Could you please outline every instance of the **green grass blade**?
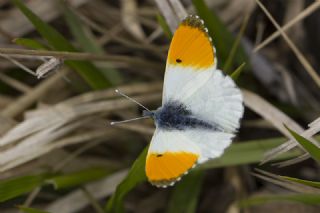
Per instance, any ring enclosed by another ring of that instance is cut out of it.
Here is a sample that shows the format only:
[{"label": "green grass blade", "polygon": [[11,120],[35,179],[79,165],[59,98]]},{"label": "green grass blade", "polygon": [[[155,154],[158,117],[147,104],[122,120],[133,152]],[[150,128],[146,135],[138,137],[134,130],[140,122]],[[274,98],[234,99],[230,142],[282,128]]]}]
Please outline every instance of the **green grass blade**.
[{"label": "green grass blade", "polygon": [[83,50],[90,52],[99,53],[103,53],[102,49],[96,44],[89,39],[87,33],[84,28],[81,21],[80,20],[76,14],[72,11],[61,1],[61,5],[64,16],[70,30],[72,34],[75,39],[80,45]]},{"label": "green grass blade", "polygon": [[290,133],[296,140],[311,156],[311,157],[319,163],[320,163],[320,149],[310,141],[307,139],[301,136],[289,128],[290,127],[285,126]]},{"label": "green grass blade", "polygon": [[[260,162],[264,155],[266,151],[276,147],[282,144],[285,139],[283,138],[272,138],[274,139],[260,140],[255,140],[246,142],[236,143],[232,144],[225,152],[222,157],[208,161],[208,162],[203,164],[198,167],[199,169],[220,168],[220,167],[240,165]],[[298,150],[294,150],[281,155],[275,160],[281,160],[291,158],[297,156],[302,153]]]},{"label": "green grass blade", "polygon": [[[96,43],[96,42],[90,34],[84,27],[79,17],[62,2],[61,4],[63,9],[63,11],[65,18],[73,36],[77,42],[78,43],[80,44],[82,50],[86,52],[90,52],[100,54],[104,54],[104,51],[102,47]],[[122,82],[122,78],[118,70],[111,68],[106,68],[104,69],[100,69],[101,71],[112,84],[118,84]],[[106,61],[104,65],[108,65]]]},{"label": "green grass blade", "polygon": [[40,210],[38,209],[21,206],[18,206],[18,207],[21,212],[30,213],[48,213],[50,212]]},{"label": "green grass blade", "polygon": [[[221,64],[220,67],[223,67],[229,56],[231,52],[232,47],[235,42],[235,40],[233,36],[222,22],[207,6],[203,0],[193,0],[193,4],[197,11],[199,16],[204,20],[205,24],[208,29],[211,36],[213,40],[213,43],[217,50],[218,59],[219,59],[218,65]],[[247,60],[248,62],[247,57],[241,45],[235,50],[233,58],[233,65],[238,66]]]},{"label": "green grass blade", "polygon": [[[240,165],[260,162],[265,152],[270,149],[278,146],[284,142],[286,138],[272,138],[274,139],[262,140],[257,140],[239,143],[232,144],[226,151],[224,155],[220,158],[212,160],[206,163],[201,165],[194,170],[217,168],[228,166]],[[123,212],[123,200],[126,194],[130,191],[137,185],[142,182],[146,180],[145,173],[145,160],[147,152],[147,148],[146,147],[136,160],[126,178],[120,183],[115,192],[108,202],[106,208],[106,212]],[[278,157],[276,160],[281,160],[286,159],[297,156],[301,153],[297,150],[293,150],[295,151],[288,152]]]},{"label": "green grass blade", "polygon": [[158,14],[157,15],[157,20],[159,24],[167,38],[171,39],[172,37],[173,36],[171,31],[167,23],[163,17],[162,15]]},{"label": "green grass blade", "polygon": [[[35,27],[42,37],[46,39],[51,46],[56,50],[61,51],[66,51],[75,52],[77,51],[62,35],[49,25],[43,21],[30,10],[19,0],[11,0],[29,20]],[[98,69],[92,64],[88,62],[72,61],[67,61],[66,64],[79,73],[87,82],[92,88],[97,89],[102,89],[110,86],[110,83]]]},{"label": "green grass blade", "polygon": [[300,193],[298,194],[278,195],[255,196],[245,200],[242,201],[238,204],[242,207],[247,207],[255,205],[260,205],[269,202],[289,201],[293,202],[297,202],[310,205],[319,205],[320,201],[320,194],[308,194]]},{"label": "green grass blade", "polygon": [[229,74],[231,66],[232,66],[235,55],[239,47],[241,40],[241,39],[243,36],[249,20],[249,14],[245,14],[247,15],[245,16],[240,30],[234,42],[230,51],[230,53],[227,59],[223,68],[224,71]]},{"label": "green grass blade", "polygon": [[0,202],[4,202],[5,201],[19,196],[27,193],[31,191],[35,188],[42,185],[44,181],[48,176],[47,174],[42,174],[38,175],[35,175],[23,176],[16,178],[5,180],[1,180],[0,183]]},{"label": "green grass blade", "polygon": [[75,52],[76,50],[62,35],[49,25],[43,21],[29,9],[23,4],[21,0],[11,0],[29,20],[34,26],[43,38],[45,38],[52,47],[57,50],[64,51],[70,51]]},{"label": "green grass blade", "polygon": [[242,63],[230,76],[234,81],[238,81],[237,80],[242,72],[244,67],[245,67],[246,63]]},{"label": "green grass blade", "polygon": [[287,180],[298,183],[313,187],[320,188],[320,182],[314,181],[305,180],[291,177],[285,176],[279,176]]},{"label": "green grass blade", "polygon": [[104,168],[89,168],[91,169],[87,169],[69,174],[67,174],[56,176],[46,180],[45,182],[48,183],[53,184],[53,185],[56,190],[58,189],[62,189],[72,187],[86,183],[92,181],[100,179],[106,176],[111,172]]},{"label": "green grass blade", "polygon": [[124,212],[123,205],[123,200],[126,194],[130,191],[137,185],[145,181],[146,181],[145,170],[145,162],[148,149],[148,147],[146,147],[135,161],[125,179],[118,185],[116,190],[115,192],[108,202],[106,207],[106,211],[109,212],[116,212],[114,213]]},{"label": "green grass blade", "polygon": [[24,46],[28,48],[40,50],[48,50],[48,47],[41,43],[33,39],[21,38],[15,38],[13,42],[19,45]]},{"label": "green grass blade", "polygon": [[179,183],[177,183],[175,188],[174,189],[169,202],[168,207],[167,213],[175,213],[177,212],[192,213],[196,212],[197,202],[198,204],[198,197],[200,193],[201,188],[204,174],[204,172],[199,170],[194,170],[189,174],[182,179]]}]

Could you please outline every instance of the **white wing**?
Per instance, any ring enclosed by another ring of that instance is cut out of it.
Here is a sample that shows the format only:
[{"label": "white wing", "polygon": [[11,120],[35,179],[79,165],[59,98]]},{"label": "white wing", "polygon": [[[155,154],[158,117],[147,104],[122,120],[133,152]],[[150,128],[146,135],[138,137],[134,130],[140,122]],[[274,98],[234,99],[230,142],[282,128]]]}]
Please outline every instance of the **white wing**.
[{"label": "white wing", "polygon": [[167,130],[157,129],[152,139],[148,152],[146,163],[146,175],[151,183],[159,187],[165,187],[169,185],[173,185],[178,180],[198,163],[202,163],[210,159],[221,156],[225,148],[229,146],[234,135],[230,133],[220,132],[215,132],[207,130],[189,129],[181,131],[182,130]]},{"label": "white wing", "polygon": [[216,132],[208,130],[196,129],[189,129],[182,132],[180,133],[184,135],[184,137],[196,144],[199,148],[201,153],[198,160],[198,163],[202,163],[210,159],[217,158],[221,156],[226,148],[230,145],[234,136],[234,134],[225,132]]},{"label": "white wing", "polygon": [[162,154],[168,152],[183,152],[192,153],[198,155],[200,154],[200,150],[197,144],[196,143],[185,136],[184,131],[176,130],[169,130],[171,131],[160,129],[156,129],[152,139],[150,145],[148,153],[153,153]]},{"label": "white wing", "polygon": [[169,130],[156,129],[149,148],[148,154],[152,154],[177,153],[181,152],[190,153],[198,155],[197,163],[202,163],[206,160],[216,158],[222,155],[224,151],[230,144],[235,134],[223,132],[215,132],[210,130],[200,129],[175,130]]},{"label": "white wing", "polygon": [[180,177],[188,172],[192,168],[195,166],[201,156],[201,151],[200,147],[187,137],[182,132],[177,130],[169,131],[160,129],[156,129],[149,148],[146,160],[146,175],[150,183],[159,187],[165,187],[169,185],[173,185],[176,181],[180,180]]},{"label": "white wing", "polygon": [[240,90],[229,76],[225,76],[222,71],[212,68],[200,71],[195,71],[192,68],[170,65],[166,68],[169,69],[166,73],[164,88],[163,103],[165,103],[171,100],[183,103],[196,117],[208,122],[219,125],[225,132],[234,132],[239,126],[239,121],[243,114],[244,108],[242,102],[243,100],[242,95]]}]

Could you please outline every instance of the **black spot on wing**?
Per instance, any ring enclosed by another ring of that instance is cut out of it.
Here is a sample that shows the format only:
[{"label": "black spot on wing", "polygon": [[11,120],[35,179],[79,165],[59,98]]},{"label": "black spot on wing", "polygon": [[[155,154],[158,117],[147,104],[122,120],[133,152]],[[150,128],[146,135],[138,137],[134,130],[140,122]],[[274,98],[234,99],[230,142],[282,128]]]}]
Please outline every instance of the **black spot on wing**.
[{"label": "black spot on wing", "polygon": [[181,63],[182,61],[182,60],[178,58],[179,59],[176,59],[177,64],[178,63]]}]

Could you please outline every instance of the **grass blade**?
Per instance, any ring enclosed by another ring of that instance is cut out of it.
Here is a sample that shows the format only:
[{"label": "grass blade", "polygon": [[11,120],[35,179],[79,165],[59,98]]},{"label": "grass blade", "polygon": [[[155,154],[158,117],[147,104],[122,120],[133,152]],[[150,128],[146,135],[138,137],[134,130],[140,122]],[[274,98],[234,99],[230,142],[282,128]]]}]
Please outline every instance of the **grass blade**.
[{"label": "grass blade", "polygon": [[[76,52],[77,51],[62,35],[49,25],[43,21],[30,10],[19,0],[12,0],[15,6],[17,6],[21,11],[32,23],[43,38],[45,38],[48,42],[55,50],[62,51]],[[98,69],[92,64],[88,62],[80,61],[66,61],[66,64],[77,71],[88,83],[92,88],[97,89],[101,89],[110,86],[110,83]]]},{"label": "grass blade", "polygon": [[110,199],[107,204],[106,209],[107,212],[114,212],[118,213],[120,212],[124,212],[123,204],[123,200],[126,194],[130,191],[137,185],[142,182],[146,180],[145,171],[145,162],[148,149],[148,147],[146,147],[135,161],[130,170],[128,175],[126,177],[117,187],[116,191]]},{"label": "grass blade", "polygon": [[5,201],[19,196],[29,192],[33,190],[35,188],[42,185],[44,181],[48,176],[48,174],[38,174],[40,175],[35,175],[23,176],[16,178],[5,180],[0,181],[0,202],[4,202]]},{"label": "grass blade", "polygon": [[28,48],[40,50],[48,50],[48,47],[47,47],[43,44],[33,39],[23,38],[16,38],[15,40],[14,38],[14,43],[15,43],[19,45],[24,46]]},{"label": "grass blade", "polygon": [[274,184],[292,191],[299,193],[315,194],[316,193],[320,194],[320,190],[318,188],[307,186],[309,185],[302,184],[297,182],[293,182],[283,178],[279,175],[274,174],[269,172],[258,169],[254,169],[258,172],[257,173],[253,173],[253,177],[254,176],[263,180]]},{"label": "grass blade", "polygon": [[320,194],[313,194],[295,193],[297,194],[277,195],[276,195],[255,196],[245,200],[242,201],[238,204],[242,207],[248,207],[250,206],[264,204],[264,203],[278,201],[276,202],[283,201],[297,202],[310,205],[318,205],[320,202]]},{"label": "grass blade", "polygon": [[46,180],[46,183],[54,184],[53,185],[56,190],[66,188],[73,187],[82,184],[92,181],[100,179],[110,174],[110,171],[109,171],[104,168],[89,168],[91,169],[87,169],[80,171],[74,172],[74,173],[56,176]]},{"label": "grass blade", "polygon": [[245,62],[243,63],[232,73],[231,73],[230,77],[235,81],[237,81],[237,80],[242,72],[244,67],[245,67],[246,63]]},{"label": "grass blade", "polygon": [[201,189],[204,172],[199,170],[195,170],[191,172],[178,183],[174,189],[169,202],[168,207],[167,213],[183,212],[187,213],[191,213],[196,212],[196,209],[200,191]]},{"label": "grass blade", "polygon": [[[88,52],[100,54],[104,54],[104,51],[102,47],[97,44],[89,33],[85,30],[83,25],[78,16],[70,9],[64,4],[66,3],[61,3],[63,10],[64,15],[68,25],[70,29],[73,36],[80,45],[82,50],[86,52]],[[105,69],[101,69],[101,71],[112,84],[118,84],[122,82],[122,78],[118,70],[110,68],[103,68]]]},{"label": "grass blade", "polygon": [[171,39],[173,35],[172,36],[172,32],[171,32],[169,27],[167,23],[163,17],[163,15],[162,17],[159,13],[157,16],[157,20],[159,24],[167,38]]},{"label": "grass blade", "polygon": [[[199,166],[199,169],[220,168],[220,167],[240,165],[244,164],[255,163],[259,162],[264,156],[265,151],[269,150],[282,144],[285,138],[272,138],[274,139],[260,140],[256,140],[245,142],[239,143],[235,143],[230,146],[220,158],[211,160],[206,163]],[[293,150],[291,151],[279,156],[276,160],[279,160],[291,158],[297,156],[302,153],[298,150]]]},{"label": "grass blade", "polygon": [[[228,149],[222,157],[218,159],[212,160],[196,168],[194,172],[201,169],[208,169],[234,165],[239,165],[251,163],[256,163],[260,161],[263,157],[265,151],[275,147],[282,143],[286,138],[275,138],[273,139],[252,141],[234,144]],[[146,180],[145,171],[145,160],[147,152],[147,148],[146,147],[136,160],[126,178],[118,186],[116,191],[107,204],[106,208],[107,212],[123,212],[123,200],[126,194],[130,191],[137,185],[142,182]],[[277,160],[286,159],[292,157],[298,156],[301,152],[294,150],[278,157]],[[183,178],[187,178],[187,176]]]},{"label": "grass blade", "polygon": [[21,212],[28,213],[48,213],[50,212],[40,210],[38,209],[32,208],[21,206],[18,207]]},{"label": "grass blade", "polygon": [[[236,42],[233,36],[222,22],[207,6],[203,0],[193,0],[193,4],[195,7],[200,17],[204,20],[205,24],[208,29],[211,36],[213,40],[213,43],[217,50],[218,59],[222,62],[220,67],[223,67],[228,58],[234,43]],[[248,61],[245,52],[240,44],[239,47],[235,50],[233,58],[233,65],[238,66],[244,62],[244,61]]]},{"label": "grass blade", "polygon": [[242,38],[244,34],[247,27],[247,26],[249,19],[250,15],[247,11],[247,13],[244,18],[239,32],[234,42],[230,51],[230,53],[227,59],[223,68],[224,71],[229,74],[230,70],[230,66],[231,67],[236,53],[238,49]]},{"label": "grass blade", "polygon": [[289,128],[290,127],[285,126],[290,133],[296,140],[311,156],[315,160],[319,163],[320,163],[320,149],[310,141],[307,139],[301,136]]},{"label": "grass blade", "polygon": [[285,179],[290,181],[295,182],[309,186],[316,187],[316,188],[320,188],[320,182],[314,181],[305,180],[291,177],[285,176],[279,176]]}]

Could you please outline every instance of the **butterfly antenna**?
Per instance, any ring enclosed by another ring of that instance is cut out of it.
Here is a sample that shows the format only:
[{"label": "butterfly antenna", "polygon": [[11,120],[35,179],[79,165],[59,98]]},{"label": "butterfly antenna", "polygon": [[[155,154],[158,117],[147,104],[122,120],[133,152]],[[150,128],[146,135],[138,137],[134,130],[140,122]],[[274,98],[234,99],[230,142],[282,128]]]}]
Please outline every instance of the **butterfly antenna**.
[{"label": "butterfly antenna", "polygon": [[131,119],[120,121],[110,122],[110,125],[116,125],[117,124],[129,122],[142,119],[149,118],[151,117],[149,116],[142,116],[144,117],[139,117]]},{"label": "butterfly antenna", "polygon": [[[137,104],[149,112],[151,112],[151,110],[150,110],[146,107],[134,99],[126,95],[117,89],[116,88],[115,92],[128,99]],[[142,118],[144,118],[143,116]]]}]

